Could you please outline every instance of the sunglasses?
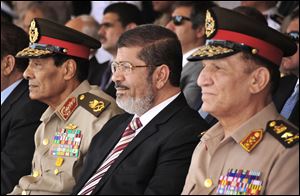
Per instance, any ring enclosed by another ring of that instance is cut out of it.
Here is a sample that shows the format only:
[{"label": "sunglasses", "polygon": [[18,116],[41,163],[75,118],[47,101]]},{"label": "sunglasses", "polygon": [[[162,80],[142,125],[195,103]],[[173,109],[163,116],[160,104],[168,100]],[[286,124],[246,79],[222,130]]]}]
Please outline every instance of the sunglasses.
[{"label": "sunglasses", "polygon": [[285,34],[294,41],[299,43],[299,32],[297,31],[293,31]]},{"label": "sunglasses", "polygon": [[187,17],[183,16],[178,16],[180,15],[176,16],[173,16],[171,19],[175,26],[176,25],[177,26],[182,24],[184,20],[191,21],[191,19]]}]

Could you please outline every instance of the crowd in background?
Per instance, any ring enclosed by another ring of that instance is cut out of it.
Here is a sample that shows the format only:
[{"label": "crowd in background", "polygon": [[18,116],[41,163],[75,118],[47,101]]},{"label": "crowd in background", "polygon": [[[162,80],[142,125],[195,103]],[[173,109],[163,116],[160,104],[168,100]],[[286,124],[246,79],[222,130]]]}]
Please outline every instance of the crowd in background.
[{"label": "crowd in background", "polygon": [[[222,78],[227,82],[225,74],[219,78],[214,77],[211,69],[222,69],[223,65],[238,61],[229,60],[233,54],[212,58],[216,63],[211,63],[200,55],[204,47],[213,43],[206,31],[207,9],[217,8],[215,13],[223,13],[217,7],[225,7],[244,16],[258,25],[266,28],[267,34],[287,37],[297,48],[282,44],[276,71],[268,68],[271,73],[270,97],[277,111],[282,117],[281,121],[286,127],[276,133],[290,129],[294,139],[290,141],[291,146],[295,140],[299,153],[299,8],[298,1],[240,1],[236,2],[210,1],[131,1],[124,2],[112,1],[1,1],[1,194],[94,194],[181,194],[210,194],[198,187],[198,179],[203,179],[205,187],[209,189],[213,183],[210,176],[206,176],[195,174],[199,164],[207,167],[213,167],[201,159],[201,155],[211,148],[212,143],[206,143],[211,135],[205,135],[206,130],[217,132],[220,124],[225,128],[237,129],[226,125],[226,112],[233,111],[217,105],[219,113],[210,108],[219,101],[208,105],[211,101],[206,100],[208,79],[222,86]],[[45,147],[52,151],[54,147],[50,147],[51,134],[60,137],[59,132],[49,132],[50,128],[55,130],[72,126],[72,122],[81,128],[81,139],[80,154],[61,159],[45,154]],[[69,50],[62,55],[55,55],[55,50],[48,54],[54,59],[50,61],[41,51],[45,45],[32,40],[33,18],[47,19],[35,21],[40,31],[38,36],[49,36],[72,43],[79,43],[89,50],[88,56],[72,55]],[[130,142],[134,144],[146,140],[145,144],[138,147],[130,158],[116,169],[117,164],[131,146],[125,148]],[[122,100],[122,92],[132,88],[133,94],[142,99],[127,101]],[[266,62],[245,55],[240,62],[252,62],[260,66]],[[124,130],[137,131],[135,136],[124,141],[120,133]],[[167,123],[161,129],[165,132],[159,135],[152,131],[151,126]],[[36,84],[32,84],[32,80],[38,80],[43,86],[43,90],[37,93],[33,93]],[[263,193],[271,193],[280,186],[271,174],[270,178],[275,184]],[[282,193],[295,190],[299,192],[299,187],[282,187]],[[214,189],[220,194],[227,190],[220,188],[223,181],[220,176],[218,187]],[[92,105],[104,102],[99,111],[91,110]],[[266,39],[267,43],[282,42],[283,38]],[[69,75],[56,68],[67,63],[66,69]],[[227,91],[234,96],[244,92],[231,89]],[[216,28],[222,28],[221,20],[217,15]],[[146,130],[153,135],[136,135]],[[271,114],[265,111],[257,120]],[[226,141],[222,140],[223,150],[225,156]],[[239,172],[230,171],[226,176],[235,175]],[[136,67],[146,67],[148,72],[144,72]],[[62,175],[61,182],[55,180],[57,175]],[[198,146],[199,138],[204,134],[204,138]],[[184,130],[187,135],[179,133],[178,129]],[[80,38],[79,32],[89,36]],[[97,151],[104,144],[102,154]],[[229,98],[233,101],[239,102],[239,98]],[[299,168],[299,163],[289,163]],[[268,157],[275,162],[277,157]],[[135,160],[139,163],[140,168],[136,167]],[[286,159],[286,154],[278,160]],[[219,61],[221,68],[215,65]],[[240,153],[239,149],[235,151],[236,155]],[[34,53],[42,58],[35,58]],[[143,171],[146,166],[150,171]],[[50,66],[51,63],[55,65],[55,69]],[[257,142],[254,138],[251,145]],[[76,72],[71,71],[77,66]],[[124,189],[123,184],[129,185]],[[276,74],[280,75],[276,81]],[[272,142],[260,146],[273,144]],[[39,184],[35,183],[39,177]],[[224,26],[231,24],[225,22]],[[254,56],[257,52],[252,50]],[[115,155],[118,148],[119,154]],[[169,191],[164,190],[169,186]]]}]

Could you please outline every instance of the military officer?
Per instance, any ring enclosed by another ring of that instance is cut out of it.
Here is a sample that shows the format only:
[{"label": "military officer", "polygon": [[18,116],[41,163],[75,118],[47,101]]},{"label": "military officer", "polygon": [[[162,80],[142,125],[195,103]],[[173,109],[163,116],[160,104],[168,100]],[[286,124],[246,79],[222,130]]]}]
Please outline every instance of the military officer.
[{"label": "military officer", "polygon": [[84,34],[69,28],[44,19],[34,19],[31,23],[29,30],[30,43],[28,47],[19,52],[16,56],[19,58],[29,58],[29,64],[23,75],[29,82],[29,95],[31,99],[42,101],[49,106],[41,118],[42,124],[38,127],[35,137],[35,150],[32,165],[32,171],[31,175],[23,176],[15,187],[11,194],[70,194],[75,183],[75,179],[80,171],[83,161],[92,138],[110,118],[122,112],[111,97],[99,90],[99,87],[90,85],[85,79],[87,78],[90,49],[96,49],[101,46],[100,42]]},{"label": "military officer", "polygon": [[208,40],[207,44],[194,53],[188,58],[195,61],[202,60],[204,68],[199,75],[197,83],[202,89],[203,110],[215,116],[219,121],[203,135],[193,154],[191,163],[182,194],[197,194],[201,195],[212,194],[299,194],[299,133],[297,129],[277,112],[271,97],[271,91],[275,89],[279,78],[279,67],[283,56],[290,56],[296,52],[297,46],[289,38],[264,24],[259,24],[248,17],[227,9],[215,7],[207,11],[205,29]]}]

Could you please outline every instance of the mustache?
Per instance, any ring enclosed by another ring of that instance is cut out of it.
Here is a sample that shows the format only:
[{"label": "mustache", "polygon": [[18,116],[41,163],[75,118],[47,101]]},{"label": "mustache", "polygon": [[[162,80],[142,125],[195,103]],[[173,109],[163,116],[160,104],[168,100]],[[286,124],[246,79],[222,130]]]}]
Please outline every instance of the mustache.
[{"label": "mustache", "polygon": [[99,39],[106,39],[106,37],[101,35],[99,35]]},{"label": "mustache", "polygon": [[123,88],[128,89],[130,88],[126,86],[116,82],[114,87],[117,89],[118,88]]}]

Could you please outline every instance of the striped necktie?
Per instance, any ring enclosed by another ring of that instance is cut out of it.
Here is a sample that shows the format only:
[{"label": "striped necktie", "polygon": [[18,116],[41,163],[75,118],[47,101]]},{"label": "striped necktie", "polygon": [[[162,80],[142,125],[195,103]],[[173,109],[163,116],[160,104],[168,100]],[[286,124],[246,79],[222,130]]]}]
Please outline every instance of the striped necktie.
[{"label": "striped necktie", "polygon": [[133,139],[135,135],[135,130],[136,130],[141,127],[142,127],[142,123],[141,123],[139,118],[134,118],[127,127],[123,133],[121,138],[114,148],[106,158],[104,161],[93,176],[89,179],[81,190],[78,194],[79,195],[91,195],[92,192],[96,186],[100,181],[105,174],[109,169],[110,167],[127,146]]}]

